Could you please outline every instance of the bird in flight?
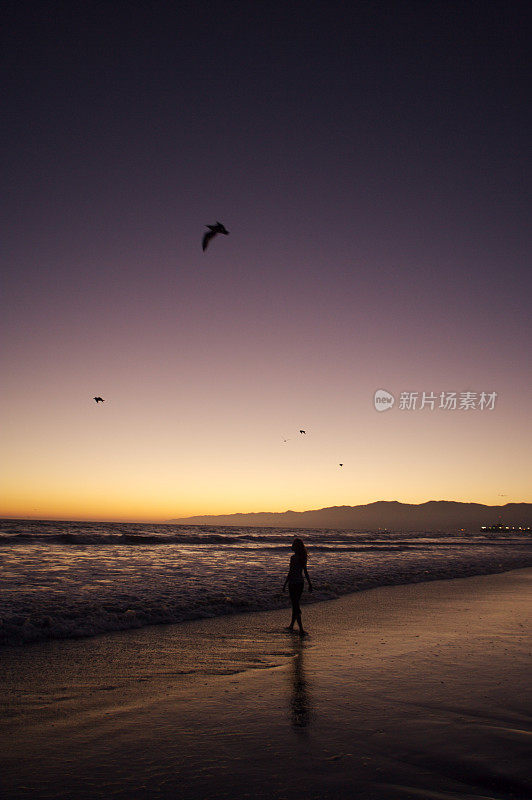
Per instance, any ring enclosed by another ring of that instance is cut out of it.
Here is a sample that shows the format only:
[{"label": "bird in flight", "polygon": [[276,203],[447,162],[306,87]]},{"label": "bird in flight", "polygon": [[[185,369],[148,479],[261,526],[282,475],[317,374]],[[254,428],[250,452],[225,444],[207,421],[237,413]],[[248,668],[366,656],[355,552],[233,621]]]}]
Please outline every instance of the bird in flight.
[{"label": "bird in flight", "polygon": [[204,235],[202,241],[202,247],[203,251],[205,251],[211,239],[219,233],[226,235],[230,234],[229,233],[223,224],[217,221],[216,225],[206,225],[210,229]]},{"label": "bird in flight", "polygon": [[94,399],[96,403],[103,402],[104,402],[103,398],[102,398],[98,396],[93,398]]},{"label": "bird in flight", "polygon": [[306,436],[306,431],[304,430],[300,430],[300,432],[299,430],[300,434],[305,434]]},{"label": "bird in flight", "polygon": [[343,463],[340,463],[339,466],[342,467],[343,467]]}]

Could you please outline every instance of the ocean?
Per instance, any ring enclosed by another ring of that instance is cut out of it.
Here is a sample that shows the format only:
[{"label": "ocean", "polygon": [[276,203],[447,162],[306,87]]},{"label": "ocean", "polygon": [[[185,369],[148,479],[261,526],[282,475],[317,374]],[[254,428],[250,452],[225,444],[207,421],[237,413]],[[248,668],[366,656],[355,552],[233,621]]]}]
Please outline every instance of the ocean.
[{"label": "ocean", "polygon": [[314,585],[314,593],[304,592],[303,602],[310,603],[380,586],[493,573],[532,565],[532,534],[525,532],[461,532],[439,533],[383,532],[236,527],[188,526],[183,525],[4,520],[0,522],[0,645],[21,646],[44,640],[93,636],[107,632],[230,614],[289,606],[288,594],[282,592],[294,535],[304,538],[309,556],[308,568]]}]

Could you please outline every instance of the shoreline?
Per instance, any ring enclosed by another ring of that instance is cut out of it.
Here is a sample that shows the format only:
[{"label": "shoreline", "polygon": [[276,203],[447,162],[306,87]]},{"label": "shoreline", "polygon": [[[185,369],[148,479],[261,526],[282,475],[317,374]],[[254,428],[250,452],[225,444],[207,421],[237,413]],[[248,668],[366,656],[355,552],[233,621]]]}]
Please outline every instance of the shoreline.
[{"label": "shoreline", "polygon": [[256,612],[111,633],[78,640],[60,640],[1,650],[4,688],[0,778],[4,798],[162,798],[342,798],[461,797],[526,798],[532,789],[526,787],[525,731],[529,730],[526,701],[530,648],[524,634],[532,581],[532,568],[485,575],[378,587],[303,606],[303,618],[311,633],[307,639],[285,633],[288,610]]},{"label": "shoreline", "polygon": [[[248,610],[238,609],[210,615],[197,614],[193,616],[168,620],[149,620],[137,625],[136,612],[126,611],[124,616],[131,614],[131,621],[127,624],[120,624],[115,627],[105,627],[86,633],[75,632],[68,635],[44,635],[46,628],[39,628],[40,637],[21,639],[17,638],[11,641],[2,640],[2,632],[0,628],[0,654],[11,648],[20,649],[48,644],[54,642],[80,641],[98,639],[104,637],[137,632],[160,627],[164,628],[215,619],[234,618],[256,614],[280,612],[287,606],[287,595],[283,596],[282,590],[274,593],[269,590],[264,594],[275,597],[276,601],[275,605],[265,605],[261,607],[253,607]],[[358,579],[357,588],[327,596],[327,591],[315,585],[313,594],[309,596],[306,587],[303,596],[305,605],[311,606],[325,602],[335,602],[345,597],[380,588],[415,585],[437,581],[445,581],[500,574],[521,569],[532,568],[532,564],[523,563],[523,558],[508,559],[506,564],[487,564],[461,565],[456,574],[449,574],[444,570],[430,572],[426,570],[406,576],[402,575],[386,576],[383,582],[363,575]],[[9,627],[9,620],[3,622]],[[265,587],[259,587],[262,592]]]}]

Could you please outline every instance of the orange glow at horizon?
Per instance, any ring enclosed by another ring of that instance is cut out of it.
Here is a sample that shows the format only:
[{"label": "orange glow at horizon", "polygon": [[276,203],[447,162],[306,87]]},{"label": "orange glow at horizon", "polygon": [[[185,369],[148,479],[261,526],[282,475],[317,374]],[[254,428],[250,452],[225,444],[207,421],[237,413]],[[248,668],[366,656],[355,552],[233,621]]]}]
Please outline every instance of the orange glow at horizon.
[{"label": "orange glow at horizon", "polygon": [[10,472],[4,469],[0,517],[157,521],[206,514],[300,511],[338,505],[358,505],[386,499],[414,503],[443,499],[496,505],[531,501],[526,478],[526,448],[508,435],[511,412],[503,409],[488,413],[435,415],[427,412],[409,415],[395,410],[379,414],[369,406],[367,395],[355,413],[345,406],[338,408],[333,421],[308,413],[305,424],[309,433],[300,436],[297,421],[270,420],[261,430],[253,417],[241,417],[241,409],[224,416],[224,429],[203,429],[203,412],[188,408],[188,428],[171,427],[168,417],[150,420],[146,430],[134,425],[132,408],[120,408],[118,402],[94,408],[85,400],[73,411],[65,406],[45,421],[39,413],[14,435],[4,435],[4,452],[9,451]]}]

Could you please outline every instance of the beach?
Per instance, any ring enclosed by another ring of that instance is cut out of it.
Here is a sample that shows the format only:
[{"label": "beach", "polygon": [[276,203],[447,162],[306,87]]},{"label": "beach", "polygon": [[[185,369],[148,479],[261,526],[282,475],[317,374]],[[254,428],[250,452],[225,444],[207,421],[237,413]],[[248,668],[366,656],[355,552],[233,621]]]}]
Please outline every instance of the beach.
[{"label": "beach", "polygon": [[286,631],[289,609],[234,615],[111,633],[87,639],[43,642],[24,647],[5,647],[2,652],[2,711],[0,765],[2,798],[19,798],[317,798],[530,798],[532,787],[527,780],[527,745],[530,735],[530,640],[527,626],[530,608],[532,569],[489,575],[375,588],[302,608],[310,634],[303,639]]}]

